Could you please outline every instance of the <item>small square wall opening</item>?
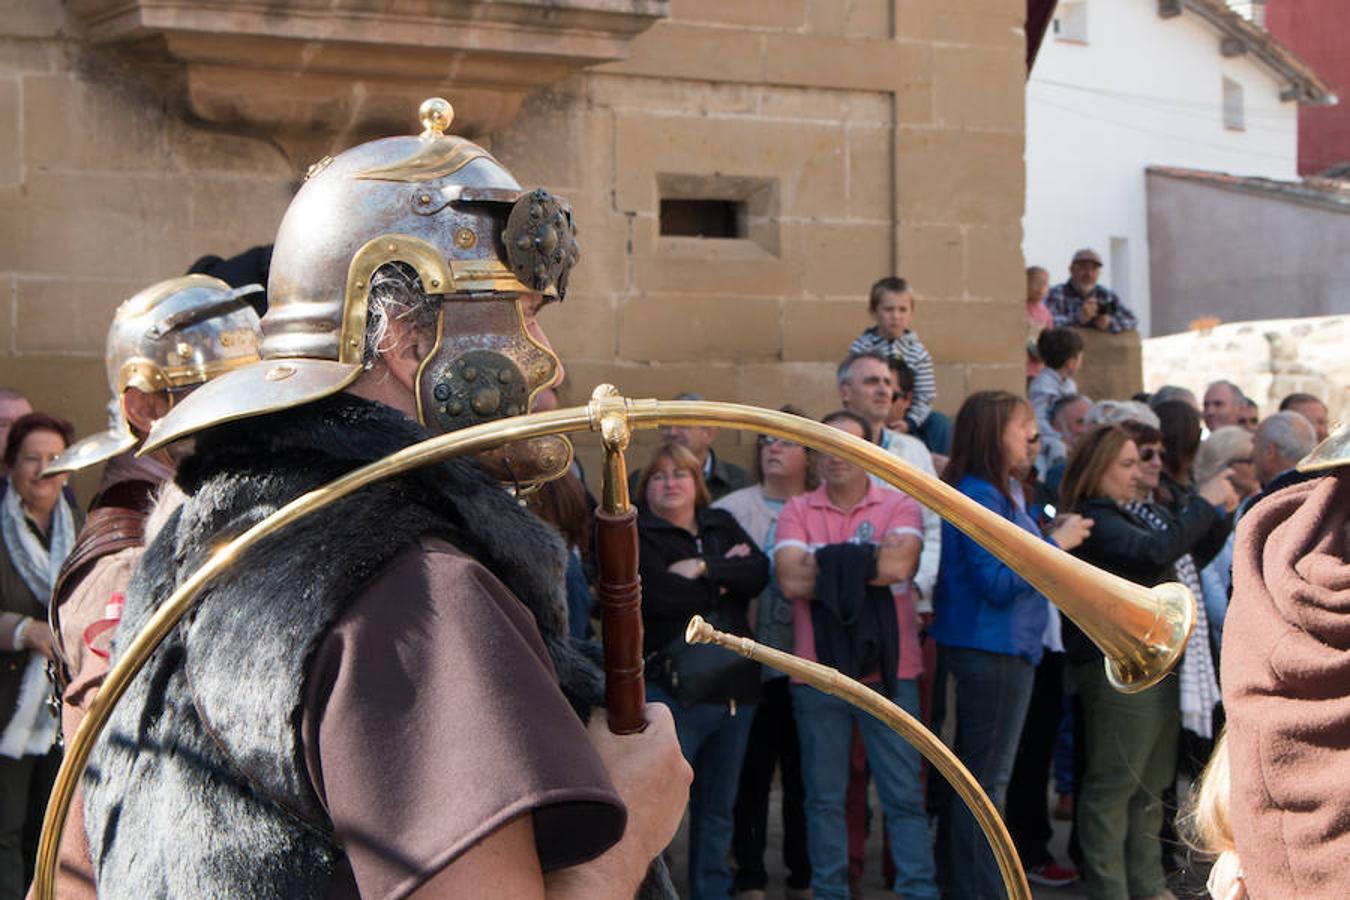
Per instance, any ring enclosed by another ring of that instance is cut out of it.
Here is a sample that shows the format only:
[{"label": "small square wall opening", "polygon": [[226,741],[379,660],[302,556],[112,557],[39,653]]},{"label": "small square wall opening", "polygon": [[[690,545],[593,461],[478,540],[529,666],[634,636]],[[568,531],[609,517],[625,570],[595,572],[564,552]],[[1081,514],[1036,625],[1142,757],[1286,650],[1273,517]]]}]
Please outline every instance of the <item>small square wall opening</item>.
[{"label": "small square wall opening", "polygon": [[748,218],[747,205],[745,200],[662,197],[660,201],[660,235],[664,237],[679,237],[741,239],[748,236]]},{"label": "small square wall opening", "polygon": [[776,178],[723,174],[657,173],[658,237],[662,251],[688,254],[753,252],[757,248],[777,256],[779,250],[779,186]]}]

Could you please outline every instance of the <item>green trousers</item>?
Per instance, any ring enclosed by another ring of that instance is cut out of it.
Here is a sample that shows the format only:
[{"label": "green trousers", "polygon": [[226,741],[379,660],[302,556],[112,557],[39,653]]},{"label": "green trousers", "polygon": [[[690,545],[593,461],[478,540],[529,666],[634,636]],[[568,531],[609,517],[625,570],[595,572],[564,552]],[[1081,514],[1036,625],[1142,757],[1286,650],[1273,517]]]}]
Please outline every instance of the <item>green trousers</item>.
[{"label": "green trousers", "polygon": [[1179,682],[1175,675],[1139,694],[1128,695],[1115,691],[1107,681],[1101,661],[1072,667],[1084,712],[1085,773],[1075,801],[1077,833],[1083,857],[1084,886],[1089,900],[1125,900],[1157,894],[1166,888],[1159,837],[1163,815],[1162,792],[1175,776],[1179,728]]}]

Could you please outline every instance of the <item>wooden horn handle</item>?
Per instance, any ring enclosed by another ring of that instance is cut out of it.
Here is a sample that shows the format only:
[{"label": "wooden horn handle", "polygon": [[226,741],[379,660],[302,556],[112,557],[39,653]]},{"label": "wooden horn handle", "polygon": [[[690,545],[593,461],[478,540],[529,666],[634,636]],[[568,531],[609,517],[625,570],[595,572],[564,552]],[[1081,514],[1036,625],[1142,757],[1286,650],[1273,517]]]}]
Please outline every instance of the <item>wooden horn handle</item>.
[{"label": "wooden horn handle", "polygon": [[638,572],[638,537],[636,509],[630,506],[622,512],[614,513],[596,510],[596,553],[598,572],[596,588],[601,610],[607,718],[610,731],[615,734],[634,734],[646,728],[643,651],[643,629],[641,613],[641,587]]}]

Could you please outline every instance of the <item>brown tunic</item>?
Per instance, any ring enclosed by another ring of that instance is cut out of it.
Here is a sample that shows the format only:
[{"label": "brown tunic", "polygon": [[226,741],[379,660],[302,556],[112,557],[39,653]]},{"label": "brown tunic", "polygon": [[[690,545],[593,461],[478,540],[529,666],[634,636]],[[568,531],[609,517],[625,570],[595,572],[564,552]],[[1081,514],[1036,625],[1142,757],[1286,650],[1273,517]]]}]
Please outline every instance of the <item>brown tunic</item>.
[{"label": "brown tunic", "polygon": [[[83,640],[86,628],[104,618],[108,601],[114,593],[125,591],[144,549],[136,546],[99,559],[69,594],[61,609],[60,624],[71,680],[63,696],[62,711],[62,729],[65,741],[69,744],[108,671],[108,660],[91,651]],[[77,788],[62,837],[56,895],[63,900],[92,900],[96,896],[84,824],[82,790]],[[107,653],[113,633],[110,629],[95,640],[95,645]]]},{"label": "brown tunic", "polygon": [[1350,563],[1350,466],[1287,488],[1259,502],[1241,521],[1236,535],[1232,604],[1226,620],[1221,670],[1228,729],[1231,770],[1231,818],[1237,849],[1251,895],[1259,898],[1342,899],[1350,894]]},{"label": "brown tunic", "polygon": [[309,775],[342,840],[350,870],[341,873],[332,897],[405,897],[487,835],[521,815],[531,814],[541,866],[547,871],[587,861],[606,850],[622,836],[626,813],[576,714],[564,699],[533,619],[526,608],[485,568],[443,541],[428,539],[402,552],[364,591],[325,637],[309,667],[301,728]]}]

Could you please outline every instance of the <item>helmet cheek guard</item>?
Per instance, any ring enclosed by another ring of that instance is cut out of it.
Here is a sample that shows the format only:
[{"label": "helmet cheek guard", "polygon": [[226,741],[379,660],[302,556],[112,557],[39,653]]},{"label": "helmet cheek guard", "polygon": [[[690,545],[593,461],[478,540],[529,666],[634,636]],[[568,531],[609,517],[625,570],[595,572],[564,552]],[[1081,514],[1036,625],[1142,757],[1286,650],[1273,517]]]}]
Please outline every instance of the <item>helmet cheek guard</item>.
[{"label": "helmet cheek guard", "polygon": [[[437,321],[436,343],[420,365],[416,384],[417,404],[420,422],[434,435],[529,412],[536,393],[554,383],[561,366],[556,354],[529,335],[520,301],[510,302],[496,299],[459,299],[442,304]],[[514,442],[478,456],[479,461],[499,480],[517,484],[537,483],[561,476],[570,465],[573,457],[572,443],[564,436],[547,436]]]}]

